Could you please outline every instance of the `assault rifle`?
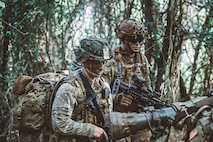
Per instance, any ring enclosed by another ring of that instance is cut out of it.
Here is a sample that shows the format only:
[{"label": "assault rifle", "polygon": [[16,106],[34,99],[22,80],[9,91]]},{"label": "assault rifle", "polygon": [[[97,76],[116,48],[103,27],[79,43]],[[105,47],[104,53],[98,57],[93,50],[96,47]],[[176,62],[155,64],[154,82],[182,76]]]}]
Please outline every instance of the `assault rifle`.
[{"label": "assault rifle", "polygon": [[134,75],[133,74],[132,79],[134,82],[135,83],[128,83],[130,84],[123,82],[120,78],[116,78],[113,85],[112,90],[112,94],[116,94],[120,92],[123,92],[127,94],[132,96],[135,101],[137,101],[139,107],[144,108],[142,107],[149,106],[153,106],[156,108],[169,107],[170,105],[160,100],[161,94],[158,92],[153,92],[147,89],[146,90],[145,83],[145,79],[136,75]]}]

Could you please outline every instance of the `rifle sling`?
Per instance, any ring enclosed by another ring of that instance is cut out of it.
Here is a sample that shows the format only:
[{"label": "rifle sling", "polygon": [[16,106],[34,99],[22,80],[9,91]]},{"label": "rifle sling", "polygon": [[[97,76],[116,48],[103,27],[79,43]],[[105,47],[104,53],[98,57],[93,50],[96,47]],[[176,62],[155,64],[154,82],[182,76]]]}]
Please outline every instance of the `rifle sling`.
[{"label": "rifle sling", "polygon": [[[101,108],[99,100],[97,97],[98,97],[95,92],[91,87],[91,86],[88,81],[86,77],[83,75],[82,71],[79,71],[79,74],[82,80],[87,93],[89,94],[87,95],[91,95],[89,96],[93,98],[92,99],[93,103],[97,110],[97,113],[95,114],[98,118],[99,122],[100,120],[101,122],[103,126],[102,126],[105,131],[107,134],[109,139],[108,142],[112,142],[112,141],[109,131],[107,126],[106,128],[106,122],[105,122],[103,114]],[[105,140],[101,140],[101,142],[105,142]]]},{"label": "rifle sling", "polygon": [[88,95],[89,92],[89,96],[90,94],[92,98],[95,98],[96,97],[96,93],[95,92],[91,87],[91,86],[88,81],[86,77],[83,75],[82,71],[79,71],[79,74],[82,80],[84,86]]},{"label": "rifle sling", "polygon": [[114,80],[113,84],[111,85],[113,85],[111,91],[112,89],[112,94],[117,94],[119,92],[120,80],[122,76],[121,62],[118,60],[117,61],[117,74],[115,79]]},{"label": "rifle sling", "polygon": [[182,118],[187,117],[189,115],[190,115],[195,112],[201,107],[205,105],[212,106],[213,106],[213,96],[209,97],[197,102],[195,105],[195,106],[190,107],[183,111],[179,112],[177,116],[176,115],[175,123],[179,122]]},{"label": "rifle sling", "polygon": [[[97,110],[102,108],[100,107],[100,103],[96,101],[100,101],[96,98],[97,96],[95,92],[91,87],[91,86],[88,81],[86,77],[83,75],[82,71],[80,71],[79,74],[82,80],[87,93],[88,94],[90,95],[90,98],[88,99],[92,98],[91,101],[92,99],[93,103]],[[100,114],[95,114],[97,117],[101,115],[102,118],[103,116],[103,114],[102,113]],[[100,123],[105,124],[104,119],[103,118],[99,120],[103,121]],[[101,110],[99,111],[101,112],[103,111]]]},{"label": "rifle sling", "polygon": [[119,80],[122,76],[122,72],[121,63],[118,59],[117,62],[117,73],[116,78],[119,78]]}]

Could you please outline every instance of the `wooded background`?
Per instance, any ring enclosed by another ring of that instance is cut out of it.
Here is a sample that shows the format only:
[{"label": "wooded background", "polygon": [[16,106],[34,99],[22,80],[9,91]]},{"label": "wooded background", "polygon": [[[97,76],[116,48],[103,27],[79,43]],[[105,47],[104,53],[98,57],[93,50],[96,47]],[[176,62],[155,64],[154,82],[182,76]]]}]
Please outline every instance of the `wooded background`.
[{"label": "wooded background", "polygon": [[93,35],[106,38],[112,46],[120,43],[115,36],[114,30],[120,23],[123,20],[130,17],[140,20],[147,26],[151,39],[144,43],[143,50],[147,57],[151,66],[151,74],[152,86],[156,91],[160,91],[168,102],[183,101],[198,96],[205,95],[212,86],[213,82],[213,0],[0,0],[0,48],[0,110],[1,110],[0,117],[0,137],[7,135],[11,127],[11,115],[13,103],[13,98],[12,89],[14,81],[21,75],[29,75],[34,76],[41,73],[60,70],[68,69],[73,57],[73,49],[79,45],[79,41],[85,37]]}]

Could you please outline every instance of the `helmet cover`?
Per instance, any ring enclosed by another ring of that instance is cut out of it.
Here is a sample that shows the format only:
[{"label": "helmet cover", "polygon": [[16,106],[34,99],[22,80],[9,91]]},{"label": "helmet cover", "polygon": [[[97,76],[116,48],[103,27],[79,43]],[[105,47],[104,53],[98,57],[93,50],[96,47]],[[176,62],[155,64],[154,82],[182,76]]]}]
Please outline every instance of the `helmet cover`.
[{"label": "helmet cover", "polygon": [[150,38],[146,27],[145,27],[143,23],[134,19],[125,19],[127,20],[123,20],[119,26],[115,30],[117,38],[122,39],[125,37],[132,37],[137,38],[142,37],[146,39],[149,39]]},{"label": "helmet cover", "polygon": [[107,41],[105,39],[94,37],[91,36],[91,37],[86,38],[80,41],[80,46],[76,49],[75,50],[76,61],[78,62],[84,60],[90,59],[91,60],[98,60],[102,61],[111,59],[113,56],[113,52]]}]

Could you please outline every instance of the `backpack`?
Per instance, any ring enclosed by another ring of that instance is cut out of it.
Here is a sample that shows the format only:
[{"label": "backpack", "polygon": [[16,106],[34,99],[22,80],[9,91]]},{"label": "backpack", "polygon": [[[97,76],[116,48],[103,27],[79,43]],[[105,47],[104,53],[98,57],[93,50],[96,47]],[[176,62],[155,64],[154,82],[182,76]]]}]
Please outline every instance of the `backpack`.
[{"label": "backpack", "polygon": [[41,74],[34,77],[28,76],[22,76],[18,77],[18,78],[14,85],[13,90],[15,97],[13,111],[13,124],[16,129],[25,131],[40,130],[44,128],[50,129],[51,131],[51,123],[50,119],[51,115],[51,109],[52,103],[54,99],[55,93],[59,87],[61,85],[68,75],[67,74],[57,73],[43,73],[45,74]]}]

